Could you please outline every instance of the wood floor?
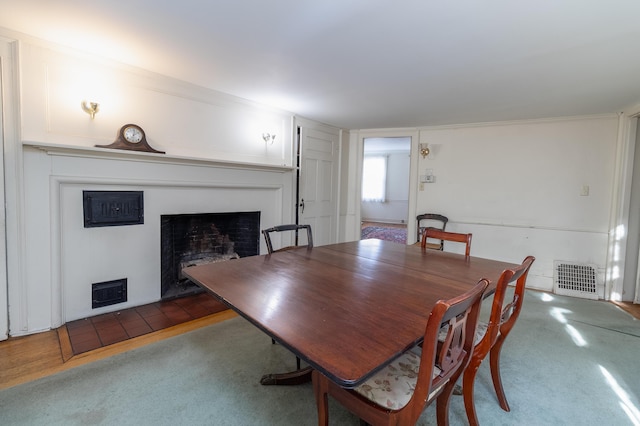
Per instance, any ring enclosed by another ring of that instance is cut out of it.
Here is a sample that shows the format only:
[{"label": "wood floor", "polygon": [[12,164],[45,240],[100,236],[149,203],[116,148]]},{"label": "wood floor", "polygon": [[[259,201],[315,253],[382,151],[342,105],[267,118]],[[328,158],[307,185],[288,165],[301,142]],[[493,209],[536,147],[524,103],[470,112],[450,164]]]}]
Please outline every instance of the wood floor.
[{"label": "wood floor", "polygon": [[640,320],[640,304],[634,304],[631,302],[612,302],[615,304],[638,320]]},{"label": "wood floor", "polygon": [[212,324],[237,316],[232,310],[226,310],[211,315],[107,346],[98,349],[73,356],[69,339],[64,326],[59,329],[27,336],[12,338],[0,343],[0,390],[10,387],[111,356]]}]

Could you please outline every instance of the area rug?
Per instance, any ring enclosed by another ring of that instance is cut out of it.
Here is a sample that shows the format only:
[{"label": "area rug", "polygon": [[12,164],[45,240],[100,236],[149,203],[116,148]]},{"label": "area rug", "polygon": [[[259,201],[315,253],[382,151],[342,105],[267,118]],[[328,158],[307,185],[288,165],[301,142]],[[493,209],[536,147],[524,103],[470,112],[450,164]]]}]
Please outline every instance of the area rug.
[{"label": "area rug", "polygon": [[[72,425],[137,426],[209,425],[222,426],[238,426],[259,425],[272,426],[317,426],[316,406],[311,384],[296,386],[262,386],[259,382],[261,376],[266,373],[291,371],[295,369],[295,356],[281,345],[273,344],[268,336],[239,316],[222,322],[34,381],[0,391],[0,426],[68,426]],[[358,425],[358,419],[341,407],[333,404],[331,411],[332,420],[341,425]]]},{"label": "area rug", "polygon": [[[0,391],[0,423],[4,426],[69,426],[73,425],[138,426],[208,425],[223,426],[314,426],[318,424],[312,384],[297,386],[263,386],[258,382],[262,374],[279,371],[289,371],[295,367],[295,356],[240,316],[222,322],[34,381]],[[501,354],[501,373],[512,412],[504,412],[497,404],[487,360],[480,366],[474,392],[479,421],[484,425],[544,426],[549,425],[640,425],[640,390],[637,362],[640,351],[640,322],[610,303],[554,295],[528,290],[520,317]],[[330,397],[330,424],[337,426],[358,426],[359,420]],[[449,416],[451,426],[468,425],[462,397],[452,397]],[[436,408],[434,403],[420,417],[417,426],[436,425]]]},{"label": "area rug", "polygon": [[407,236],[407,232],[406,228],[389,228],[374,226],[366,226],[362,228],[361,239],[379,239],[393,242],[397,243],[406,244]]}]

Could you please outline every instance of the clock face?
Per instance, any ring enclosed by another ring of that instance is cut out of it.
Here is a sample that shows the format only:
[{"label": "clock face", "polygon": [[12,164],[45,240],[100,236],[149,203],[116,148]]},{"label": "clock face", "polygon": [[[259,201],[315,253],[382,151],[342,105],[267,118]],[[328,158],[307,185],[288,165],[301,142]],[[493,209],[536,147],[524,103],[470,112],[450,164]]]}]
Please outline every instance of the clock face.
[{"label": "clock face", "polygon": [[133,126],[129,126],[124,129],[123,134],[124,139],[128,142],[133,143],[138,143],[142,141],[143,137],[143,133],[140,128]]}]

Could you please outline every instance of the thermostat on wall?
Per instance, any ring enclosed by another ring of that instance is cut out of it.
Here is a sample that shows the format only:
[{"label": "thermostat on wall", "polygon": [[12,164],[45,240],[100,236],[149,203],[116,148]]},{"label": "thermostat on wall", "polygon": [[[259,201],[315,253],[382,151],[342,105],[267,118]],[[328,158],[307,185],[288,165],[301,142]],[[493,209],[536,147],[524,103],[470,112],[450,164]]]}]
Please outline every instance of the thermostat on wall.
[{"label": "thermostat on wall", "polygon": [[431,169],[427,169],[425,174],[424,175],[420,175],[420,182],[423,183],[434,183],[435,181],[435,177]]}]

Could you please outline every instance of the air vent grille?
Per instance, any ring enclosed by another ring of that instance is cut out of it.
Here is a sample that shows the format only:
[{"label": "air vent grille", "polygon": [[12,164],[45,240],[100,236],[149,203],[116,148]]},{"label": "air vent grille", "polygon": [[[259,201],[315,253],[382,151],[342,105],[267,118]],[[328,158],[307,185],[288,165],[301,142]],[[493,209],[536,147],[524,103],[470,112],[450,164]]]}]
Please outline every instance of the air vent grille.
[{"label": "air vent grille", "polygon": [[593,299],[598,299],[598,279],[597,268],[595,265],[575,263],[560,261],[554,261],[554,293],[564,295]]},{"label": "air vent grille", "polygon": [[127,301],[127,278],[92,284],[92,309],[98,308],[115,304],[122,303]]}]

